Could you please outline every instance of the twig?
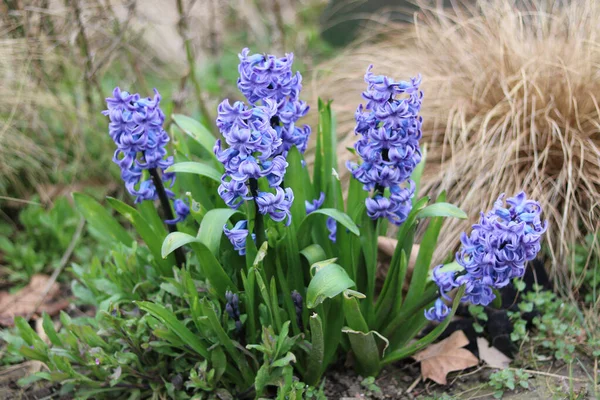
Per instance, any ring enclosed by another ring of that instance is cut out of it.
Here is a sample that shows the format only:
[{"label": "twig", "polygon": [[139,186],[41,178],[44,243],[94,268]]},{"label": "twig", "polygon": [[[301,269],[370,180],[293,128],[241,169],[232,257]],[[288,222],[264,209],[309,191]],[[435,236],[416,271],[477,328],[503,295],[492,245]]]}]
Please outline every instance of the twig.
[{"label": "twig", "polygon": [[[523,372],[532,374],[537,375],[550,377],[555,378],[564,379],[568,379],[579,382],[588,382],[588,380],[584,379],[570,377],[568,376],[539,371],[534,370],[522,369],[510,367],[509,368],[505,368],[510,370],[515,371],[519,370]],[[498,369],[493,367],[489,366],[484,366],[487,368],[496,369]]]},{"label": "twig", "polygon": [[97,90],[100,97],[103,101],[102,90],[95,76],[90,74],[93,69],[93,63],[92,56],[90,52],[89,44],[81,14],[79,0],[70,0],[73,6],[76,21],[78,26],[79,32],[78,36],[80,43],[81,50],[85,58],[85,65],[84,84],[86,100],[87,101],[90,113],[94,108],[92,98],[90,83],[91,82]]},{"label": "twig", "polygon": [[[202,89],[199,81],[196,75],[196,69],[194,52],[191,40],[189,36],[187,19],[188,17],[186,12],[184,11],[183,0],[177,0],[177,7],[179,15],[178,31],[184,43],[189,72],[189,76],[192,81],[195,91],[196,99],[200,110],[201,116],[204,121],[209,121],[211,117],[205,104],[202,95]],[[212,124],[208,124],[209,129],[214,133],[214,129]]]},{"label": "twig", "polygon": [[411,392],[418,384],[421,380],[421,376],[419,376],[409,387],[406,391],[405,393],[407,394]]},{"label": "twig", "polygon": [[68,247],[64,253],[60,261],[58,267],[54,271],[49,280],[45,288],[41,297],[32,311],[27,315],[26,320],[28,320],[36,313],[38,309],[45,299],[49,292],[51,288],[66,265],[70,258],[75,248],[75,247],[81,236],[85,225],[85,219],[81,218],[74,234]]}]

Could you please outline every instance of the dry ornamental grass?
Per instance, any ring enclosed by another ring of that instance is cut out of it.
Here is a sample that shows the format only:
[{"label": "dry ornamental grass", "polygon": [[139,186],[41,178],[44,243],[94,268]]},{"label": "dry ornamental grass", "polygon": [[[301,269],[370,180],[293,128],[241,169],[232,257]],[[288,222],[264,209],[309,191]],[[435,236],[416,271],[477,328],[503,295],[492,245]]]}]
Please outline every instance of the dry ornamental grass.
[{"label": "dry ornamental grass", "polygon": [[[569,278],[569,246],[585,234],[599,230],[600,172],[600,106],[600,2],[590,0],[565,3],[539,0],[527,2],[492,0],[461,4],[451,9],[437,8],[426,2],[419,2],[423,10],[415,16],[415,25],[378,24],[375,28],[364,29],[367,37],[333,60],[319,67],[310,86],[314,97],[331,98],[337,114],[340,148],[354,145],[354,112],[365,87],[362,77],[368,64],[375,64],[374,73],[388,75],[396,79],[406,79],[419,73],[423,75],[423,144],[428,147],[427,166],[420,194],[435,195],[445,188],[450,201],[464,209],[471,217],[471,221],[450,221],[441,233],[438,261],[457,245],[459,234],[475,221],[480,210],[488,210],[501,192],[511,195],[522,189],[542,203],[549,225],[546,239],[558,278]],[[353,155],[343,149],[340,153],[343,163]],[[349,178],[348,170],[340,164],[340,173]]]}]

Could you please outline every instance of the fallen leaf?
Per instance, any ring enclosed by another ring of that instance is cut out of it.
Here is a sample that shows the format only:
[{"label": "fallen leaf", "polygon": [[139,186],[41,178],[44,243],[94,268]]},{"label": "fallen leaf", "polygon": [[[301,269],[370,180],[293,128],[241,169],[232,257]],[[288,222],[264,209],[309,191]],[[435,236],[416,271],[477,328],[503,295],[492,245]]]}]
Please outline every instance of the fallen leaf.
[{"label": "fallen leaf", "polygon": [[[29,284],[14,294],[11,294],[5,291],[0,292],[0,325],[6,326],[10,326],[14,325],[14,318],[17,316],[25,317],[36,312],[40,313],[45,312],[52,316],[57,314],[61,310],[65,308],[69,305],[68,299],[58,299],[60,292],[60,288],[57,282],[53,282],[46,294],[47,288],[50,282],[50,277],[42,274],[37,274],[31,277]],[[31,315],[35,319],[38,315]]]},{"label": "fallen leaf", "polygon": [[490,346],[488,341],[485,338],[479,337],[477,339],[477,343],[479,351],[479,356],[481,360],[491,367],[496,368],[503,369],[507,368],[512,360],[504,354],[494,347]]},{"label": "fallen leaf", "polygon": [[470,342],[462,331],[455,331],[451,336],[437,343],[431,345],[424,350],[414,355],[414,359],[421,362],[421,374],[424,379],[428,378],[439,384],[443,385],[447,384],[446,375],[450,372],[464,369],[478,365],[478,361],[477,357],[467,350],[462,348]]}]

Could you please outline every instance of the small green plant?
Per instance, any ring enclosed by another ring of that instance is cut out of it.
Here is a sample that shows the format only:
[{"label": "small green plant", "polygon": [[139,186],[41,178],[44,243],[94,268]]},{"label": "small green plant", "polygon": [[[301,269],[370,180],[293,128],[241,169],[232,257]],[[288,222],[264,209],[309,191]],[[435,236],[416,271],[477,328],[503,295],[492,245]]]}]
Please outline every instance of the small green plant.
[{"label": "small green plant", "polygon": [[368,391],[368,392],[376,394],[380,394],[382,393],[381,388],[377,385],[375,381],[375,377],[367,377],[361,381],[360,385]]},{"label": "small green plant", "polygon": [[[27,283],[34,274],[43,272],[47,273],[56,268],[72,240],[82,218],[66,197],[59,197],[54,202],[51,208],[47,209],[40,205],[34,204],[27,205],[19,214],[19,226],[17,230],[7,223],[1,222],[4,235],[0,235],[1,266],[11,283],[19,285]],[[74,257],[81,260],[88,259],[94,250],[94,240],[85,234],[82,242],[74,249]]]},{"label": "small green plant", "polygon": [[[582,336],[593,345],[592,337],[586,334],[584,317],[573,304],[567,303],[560,299],[552,292],[543,290],[541,287],[535,286],[534,290],[525,294],[522,301],[518,305],[519,311],[509,313],[514,328],[510,339],[517,343],[522,342],[534,347],[534,353],[539,357],[544,357],[550,355],[556,359],[569,363],[574,361],[576,347],[582,342]],[[523,314],[534,312],[539,313],[532,320],[533,327],[532,331],[527,331],[527,323],[523,318]]]},{"label": "small green plant", "polygon": [[586,235],[584,243],[575,246],[574,263],[575,276],[577,277],[578,292],[583,296],[582,300],[586,303],[591,304],[595,304],[600,293],[600,233]]},{"label": "small green plant", "polygon": [[513,391],[518,387],[529,389],[529,384],[530,374],[529,374],[521,369],[504,369],[491,374],[489,384],[495,391],[494,396],[496,398],[502,398],[505,390],[509,390]]},{"label": "small green plant", "polygon": [[479,305],[472,305],[472,304],[468,306],[468,310],[475,320],[473,324],[474,329],[478,333],[482,333],[484,330],[483,326],[478,322],[480,321],[484,322],[488,321],[488,317],[484,310],[484,307]]}]

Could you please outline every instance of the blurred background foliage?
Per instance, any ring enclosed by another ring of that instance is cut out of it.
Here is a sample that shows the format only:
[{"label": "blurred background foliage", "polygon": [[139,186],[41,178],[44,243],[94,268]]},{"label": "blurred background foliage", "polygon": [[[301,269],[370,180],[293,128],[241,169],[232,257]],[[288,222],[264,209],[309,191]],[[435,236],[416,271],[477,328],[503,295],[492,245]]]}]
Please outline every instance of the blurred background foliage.
[{"label": "blurred background foliage", "polygon": [[320,37],[318,21],[326,2],[322,0],[193,1],[133,0],[69,0],[65,1],[33,0],[2,0],[0,6],[0,196],[23,198],[36,193],[44,198],[50,195],[48,185],[68,186],[77,183],[96,185],[112,181],[117,172],[110,161],[113,151],[106,129],[107,122],[100,112],[104,107],[104,100],[116,85],[150,95],[155,87],[162,93],[168,113],[182,112],[195,117],[211,119],[216,113],[216,105],[223,97],[236,97],[237,54],[244,47],[250,47],[255,51],[282,53],[293,49],[296,59],[295,66],[306,74],[307,68],[331,54],[331,49]]}]

